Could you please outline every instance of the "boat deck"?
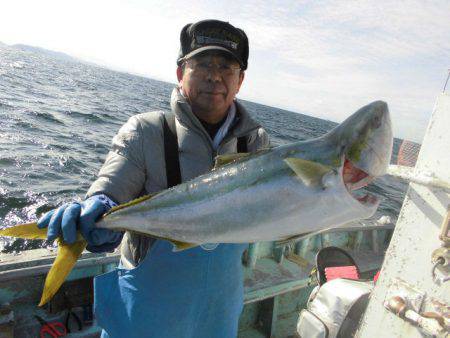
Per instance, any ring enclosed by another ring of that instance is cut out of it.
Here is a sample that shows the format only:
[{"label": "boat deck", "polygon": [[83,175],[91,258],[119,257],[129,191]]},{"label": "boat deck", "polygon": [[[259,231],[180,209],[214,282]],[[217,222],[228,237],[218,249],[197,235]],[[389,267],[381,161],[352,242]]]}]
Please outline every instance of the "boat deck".
[{"label": "boat deck", "polygon": [[[393,230],[393,225],[378,225],[376,226],[354,226],[332,230],[327,233],[307,235],[294,242],[283,243],[269,242],[250,244],[243,260],[245,268],[245,307],[240,319],[239,338],[276,337],[295,337],[297,319],[299,311],[303,308],[314,285],[309,278],[316,252],[322,247],[333,245],[347,249],[357,263],[363,275],[371,275],[380,267]],[[0,263],[0,304],[11,304],[0,316],[0,337],[8,330],[15,332],[13,336],[22,338],[35,337],[40,325],[32,315],[37,314],[49,321],[63,320],[66,313],[68,299],[76,313],[83,318],[83,306],[92,305],[92,280],[94,276],[115,269],[119,259],[119,253],[101,254],[84,253],[62,288],[47,306],[39,309],[36,305],[40,298],[46,273],[52,264],[55,254],[45,249],[38,249],[16,255],[3,253]],[[70,337],[98,337],[100,330],[93,321],[92,325],[86,326],[81,332],[69,334]]]}]

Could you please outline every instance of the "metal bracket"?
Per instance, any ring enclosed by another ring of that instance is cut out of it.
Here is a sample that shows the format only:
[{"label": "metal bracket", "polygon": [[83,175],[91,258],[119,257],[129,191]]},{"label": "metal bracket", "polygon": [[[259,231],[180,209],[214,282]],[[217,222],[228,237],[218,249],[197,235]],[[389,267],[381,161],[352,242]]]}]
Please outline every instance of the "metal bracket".
[{"label": "metal bracket", "polygon": [[425,294],[415,289],[402,280],[396,279],[388,291],[384,302],[384,306],[386,309],[402,319],[417,327],[424,335],[431,337],[447,338],[449,333],[445,314],[434,312],[421,312],[420,310],[425,297]]},{"label": "metal bracket", "polygon": [[436,338],[448,338],[449,331],[446,322],[445,318],[442,314],[435,312],[427,312],[419,313],[409,308],[406,303],[405,299],[399,296],[395,296],[384,303],[385,308],[400,318],[408,322],[419,329],[425,336]]},{"label": "metal bracket", "polygon": [[385,299],[385,302],[387,302],[394,297],[400,297],[405,300],[407,307],[417,312],[419,312],[422,306],[426,294],[414,288],[401,279],[394,279],[390,287],[387,291]]},{"label": "metal bracket", "polygon": [[[450,281],[450,249],[448,248],[441,247],[432,252],[432,264],[433,262],[432,275],[433,281],[439,285],[441,285],[446,282]],[[439,278],[437,272],[438,270],[441,276]]]},{"label": "metal bracket", "polygon": [[439,237],[442,242],[443,242],[444,246],[450,246],[450,204],[447,208],[447,212],[445,217],[441,226],[441,232]]}]

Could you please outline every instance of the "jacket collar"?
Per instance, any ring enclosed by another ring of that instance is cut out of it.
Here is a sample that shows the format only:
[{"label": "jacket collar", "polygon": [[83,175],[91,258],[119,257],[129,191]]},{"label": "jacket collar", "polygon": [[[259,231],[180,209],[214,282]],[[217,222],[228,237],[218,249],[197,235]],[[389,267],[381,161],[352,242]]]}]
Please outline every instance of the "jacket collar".
[{"label": "jacket collar", "polygon": [[[179,88],[175,87],[172,92],[171,97],[171,108],[179,122],[189,127],[193,127],[200,130],[209,137],[198,118],[195,115],[186,99],[180,92]],[[245,135],[256,129],[261,127],[259,123],[252,119],[242,104],[237,100],[235,100],[236,110],[236,116],[228,132],[228,136],[232,136],[237,137]]]}]

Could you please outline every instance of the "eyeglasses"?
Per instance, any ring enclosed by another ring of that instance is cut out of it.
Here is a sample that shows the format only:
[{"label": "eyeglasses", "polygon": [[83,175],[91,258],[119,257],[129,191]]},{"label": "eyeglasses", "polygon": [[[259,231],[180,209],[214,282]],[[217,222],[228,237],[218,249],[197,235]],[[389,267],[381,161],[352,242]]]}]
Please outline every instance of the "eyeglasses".
[{"label": "eyeglasses", "polygon": [[236,67],[229,63],[214,63],[207,61],[195,61],[191,62],[187,62],[188,67],[192,69],[195,74],[199,76],[206,76],[212,72],[213,68],[217,70],[220,75],[225,77],[230,76],[234,74],[242,68]]}]

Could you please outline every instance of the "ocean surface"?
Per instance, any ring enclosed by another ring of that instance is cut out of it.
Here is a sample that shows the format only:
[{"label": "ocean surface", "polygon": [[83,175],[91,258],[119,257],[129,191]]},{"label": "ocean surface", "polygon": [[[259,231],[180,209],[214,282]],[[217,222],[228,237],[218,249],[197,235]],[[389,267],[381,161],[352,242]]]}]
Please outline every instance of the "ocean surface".
[{"label": "ocean surface", "polygon": [[[43,213],[65,202],[82,199],[89,186],[95,179],[109,149],[112,138],[124,122],[134,114],[154,110],[170,110],[170,94],[175,85],[111,70],[73,60],[61,58],[41,51],[4,45],[0,43],[0,228],[26,222],[34,221]],[[337,124],[332,122],[247,101],[242,101],[251,114],[266,128],[274,145],[278,145],[319,136],[327,132]],[[395,224],[407,186],[405,183],[385,176],[366,189],[382,198],[381,206],[373,219],[364,221],[367,225],[375,222],[382,216],[388,216]],[[46,241],[32,241],[0,239],[0,252],[19,252],[24,249],[50,246]],[[392,162],[396,163],[396,153],[400,140],[396,140]]]}]

